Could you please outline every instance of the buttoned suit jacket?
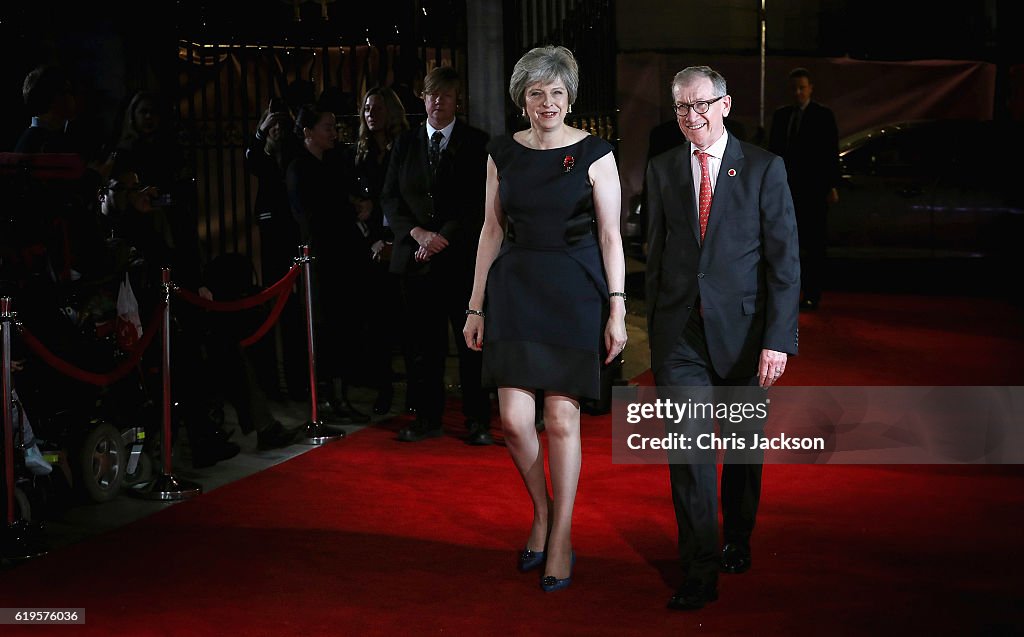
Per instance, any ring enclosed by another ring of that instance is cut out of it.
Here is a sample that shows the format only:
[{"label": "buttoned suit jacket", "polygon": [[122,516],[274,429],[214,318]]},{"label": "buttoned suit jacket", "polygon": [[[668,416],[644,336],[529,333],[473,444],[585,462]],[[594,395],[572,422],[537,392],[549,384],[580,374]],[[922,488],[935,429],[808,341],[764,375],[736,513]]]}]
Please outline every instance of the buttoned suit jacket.
[{"label": "buttoned suit jacket", "polygon": [[[394,241],[390,270],[398,274],[421,274],[431,269],[462,272],[471,282],[475,265],[476,248],[483,222],[484,208],[488,134],[457,120],[436,171],[432,171],[429,162],[426,126],[422,125],[405,133],[396,140],[381,197],[382,209],[394,234]],[[417,226],[440,233],[450,245],[426,263],[417,263],[414,258],[418,244],[409,233]]]},{"label": "buttoned suit jacket", "polygon": [[756,376],[760,352],[765,348],[796,355],[798,351],[798,306],[800,290],[800,271],[797,227],[783,159],[729,135],[713,197],[705,240],[701,243],[691,164],[692,145],[687,143],[651,159],[647,172],[649,241],[646,280],[648,323],[653,369],[658,370],[685,329],[691,313],[702,307],[707,346],[715,373],[726,379]]}]

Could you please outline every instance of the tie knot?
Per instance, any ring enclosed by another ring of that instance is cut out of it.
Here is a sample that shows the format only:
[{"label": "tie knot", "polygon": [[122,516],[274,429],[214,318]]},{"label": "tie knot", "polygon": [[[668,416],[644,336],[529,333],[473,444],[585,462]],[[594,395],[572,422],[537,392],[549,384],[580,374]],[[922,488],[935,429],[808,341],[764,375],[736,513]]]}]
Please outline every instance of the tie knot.
[{"label": "tie knot", "polygon": [[431,142],[436,145],[439,145],[444,138],[444,134],[438,130],[432,134],[431,138]]},{"label": "tie knot", "polygon": [[707,160],[710,155],[706,152],[698,150],[695,150],[694,153],[698,159],[701,164],[706,164]]}]

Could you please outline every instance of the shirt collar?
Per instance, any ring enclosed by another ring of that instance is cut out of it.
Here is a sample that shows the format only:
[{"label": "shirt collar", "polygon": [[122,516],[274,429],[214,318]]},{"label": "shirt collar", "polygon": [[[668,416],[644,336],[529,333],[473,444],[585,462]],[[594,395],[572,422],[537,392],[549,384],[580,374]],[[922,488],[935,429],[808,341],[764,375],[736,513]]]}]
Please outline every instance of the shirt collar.
[{"label": "shirt collar", "polygon": [[[450,139],[456,120],[455,119],[442,129],[440,129],[445,138],[441,143],[446,143]],[[432,128],[428,121],[426,124],[427,136],[428,140],[432,137],[434,132],[439,129]]]},{"label": "shirt collar", "polygon": [[728,140],[728,132],[723,131],[722,135],[710,146],[703,152],[705,152],[712,157],[716,159],[720,159],[724,157],[724,153]]}]

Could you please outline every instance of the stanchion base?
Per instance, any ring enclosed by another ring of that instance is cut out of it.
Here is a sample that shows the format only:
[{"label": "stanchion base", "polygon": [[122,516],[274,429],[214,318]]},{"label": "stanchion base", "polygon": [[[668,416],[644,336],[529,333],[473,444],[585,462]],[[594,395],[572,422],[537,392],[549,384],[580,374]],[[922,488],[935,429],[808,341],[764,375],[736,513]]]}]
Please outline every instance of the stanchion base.
[{"label": "stanchion base", "polygon": [[345,437],[345,432],[339,429],[327,427],[322,421],[312,421],[306,423],[303,435],[299,442],[303,444],[314,445],[321,445],[334,440],[338,440]]},{"label": "stanchion base", "polygon": [[21,520],[17,520],[3,529],[0,539],[0,556],[11,561],[26,560],[46,555],[48,551],[43,533],[41,524]]},{"label": "stanchion base", "polygon": [[189,499],[202,494],[202,488],[199,484],[177,478],[172,474],[162,474],[154,480],[131,487],[128,492],[137,497],[149,500],[172,501]]}]

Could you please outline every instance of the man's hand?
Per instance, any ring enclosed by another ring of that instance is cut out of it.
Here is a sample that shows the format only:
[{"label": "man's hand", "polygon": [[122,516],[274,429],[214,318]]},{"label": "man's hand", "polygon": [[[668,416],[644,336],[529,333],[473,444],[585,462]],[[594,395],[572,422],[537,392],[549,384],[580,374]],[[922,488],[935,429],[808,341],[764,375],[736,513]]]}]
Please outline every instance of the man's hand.
[{"label": "man's hand", "polygon": [[761,350],[758,373],[759,383],[762,388],[767,388],[773,385],[781,377],[785,370],[788,358],[787,353],[766,349]]},{"label": "man's hand", "polygon": [[[416,240],[420,247],[416,254],[416,261],[424,261],[440,252],[449,245],[448,241],[443,236],[438,233],[425,230],[420,227],[415,227],[409,234]],[[425,258],[420,257],[422,252]]]},{"label": "man's hand", "polygon": [[357,220],[365,223],[368,221],[371,215],[373,207],[373,201],[369,199],[361,199],[354,202],[357,213]]}]

